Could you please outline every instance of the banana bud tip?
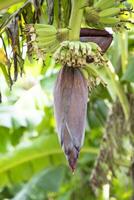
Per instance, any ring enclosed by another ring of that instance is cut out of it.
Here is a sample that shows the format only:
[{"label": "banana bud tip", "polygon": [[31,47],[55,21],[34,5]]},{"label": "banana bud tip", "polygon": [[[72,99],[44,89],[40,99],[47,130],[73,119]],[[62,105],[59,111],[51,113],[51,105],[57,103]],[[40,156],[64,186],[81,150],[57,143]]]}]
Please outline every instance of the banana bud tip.
[{"label": "banana bud tip", "polygon": [[71,164],[70,162],[69,164],[70,168],[73,175],[74,175],[76,168],[76,163]]},{"label": "banana bud tip", "polygon": [[74,174],[74,173],[76,169],[78,156],[79,152],[77,150],[73,150],[75,151],[69,152],[71,153],[67,155],[68,162],[71,170],[73,174]]}]

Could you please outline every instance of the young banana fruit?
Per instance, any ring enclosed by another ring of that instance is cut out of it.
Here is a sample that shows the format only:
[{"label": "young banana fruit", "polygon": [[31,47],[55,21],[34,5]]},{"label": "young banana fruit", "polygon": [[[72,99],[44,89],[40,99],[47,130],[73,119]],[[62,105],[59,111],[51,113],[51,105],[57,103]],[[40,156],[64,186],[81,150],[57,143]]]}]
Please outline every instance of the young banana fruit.
[{"label": "young banana fruit", "polygon": [[121,0],[101,0],[97,1],[94,5],[94,8],[100,10],[100,11],[106,9],[113,7],[115,7],[121,4]]},{"label": "young banana fruit", "polygon": [[94,62],[95,64],[104,65],[104,61],[105,62],[102,57],[100,48],[99,47],[97,44],[90,42],[82,42],[76,41],[74,42],[66,41],[60,44],[62,45],[58,48],[58,49],[54,54],[54,58],[56,62],[61,64],[62,65],[66,65],[69,67],[82,68],[88,65],[89,64]]},{"label": "young banana fruit", "polygon": [[30,50],[37,52],[37,51],[48,52],[52,53],[60,46],[60,42],[62,42],[64,40],[68,39],[68,29],[65,28],[57,30],[54,26],[50,25],[42,24],[29,24],[28,26],[27,24],[25,30],[27,37],[30,37],[30,44],[31,44],[33,48]]},{"label": "young banana fruit", "polygon": [[91,26],[93,25],[100,28],[102,27],[103,28],[107,26],[108,27],[117,27],[123,24],[124,24],[124,28],[126,23],[131,23],[131,21],[126,19],[127,20],[123,20],[123,16],[129,16],[130,13],[133,12],[132,7],[131,9],[130,4],[128,8],[127,4],[123,4],[120,0],[101,0],[99,1],[91,7],[86,7],[85,10],[84,15],[85,13],[85,20],[88,25]]}]

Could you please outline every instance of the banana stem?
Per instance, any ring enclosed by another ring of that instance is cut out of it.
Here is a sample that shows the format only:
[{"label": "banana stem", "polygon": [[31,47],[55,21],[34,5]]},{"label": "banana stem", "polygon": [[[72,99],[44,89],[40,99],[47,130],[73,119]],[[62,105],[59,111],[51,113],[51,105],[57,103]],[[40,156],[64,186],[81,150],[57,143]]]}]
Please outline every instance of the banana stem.
[{"label": "banana stem", "polygon": [[85,9],[80,6],[83,5],[86,3],[86,0],[72,0],[72,6],[71,15],[69,23],[69,39],[70,41],[74,41],[78,40],[79,41],[80,30],[82,18],[83,16],[83,10]]}]

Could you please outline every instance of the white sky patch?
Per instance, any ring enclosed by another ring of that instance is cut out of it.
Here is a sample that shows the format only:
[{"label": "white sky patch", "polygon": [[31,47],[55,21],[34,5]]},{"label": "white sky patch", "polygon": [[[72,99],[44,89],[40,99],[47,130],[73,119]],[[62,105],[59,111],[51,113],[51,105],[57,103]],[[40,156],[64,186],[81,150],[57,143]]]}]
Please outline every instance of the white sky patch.
[{"label": "white sky patch", "polygon": [[109,32],[111,34],[113,34],[113,32],[112,28],[111,28],[108,27],[104,29]]},{"label": "white sky patch", "polygon": [[23,46],[22,58],[25,59],[26,57],[27,49],[27,45],[25,43]]},{"label": "white sky patch", "polygon": [[103,184],[103,196],[104,200],[109,200],[110,196],[110,185],[109,184],[105,184],[104,186]]}]

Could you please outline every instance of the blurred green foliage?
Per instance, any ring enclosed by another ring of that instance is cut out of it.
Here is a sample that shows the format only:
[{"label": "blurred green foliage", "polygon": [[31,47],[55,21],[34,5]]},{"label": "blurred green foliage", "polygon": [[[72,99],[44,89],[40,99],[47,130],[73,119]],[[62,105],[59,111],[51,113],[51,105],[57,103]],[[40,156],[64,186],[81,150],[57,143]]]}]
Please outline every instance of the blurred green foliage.
[{"label": "blurred green foliage", "polygon": [[[0,66],[2,74],[0,77],[0,88],[2,95],[2,102],[0,106],[0,200],[5,200],[9,199],[18,200],[89,200],[129,200],[132,196],[132,183],[128,166],[122,163],[117,167],[115,176],[111,179],[111,185],[108,185],[109,189],[105,185],[97,190],[95,195],[90,185],[90,178],[99,150],[103,134],[106,126],[108,113],[117,96],[120,96],[120,91],[116,84],[114,86],[112,81],[117,79],[123,89],[125,84],[133,94],[134,87],[134,36],[133,29],[124,37],[128,44],[128,60],[122,61],[128,64],[124,73],[121,67],[121,58],[123,54],[123,48],[121,53],[120,48],[123,41],[121,34],[114,34],[114,40],[107,54],[108,57],[111,61],[114,71],[114,79],[110,79],[107,72],[103,69],[98,72],[107,83],[107,87],[100,85],[94,89],[89,98],[87,115],[86,130],[86,138],[80,156],[75,174],[72,174],[70,170],[67,166],[67,162],[60,147],[56,133],[55,122],[53,110],[53,89],[59,66],[53,67],[53,60],[48,54],[44,67],[40,61],[34,61],[31,64],[26,57],[25,66],[26,72],[14,85],[11,91],[7,83],[9,82],[7,72],[4,67],[4,58],[0,50]],[[10,15],[20,7],[24,3],[20,3],[15,6],[11,7],[5,15]],[[109,190],[109,197],[104,197]],[[126,139],[125,146],[129,145]]]}]

